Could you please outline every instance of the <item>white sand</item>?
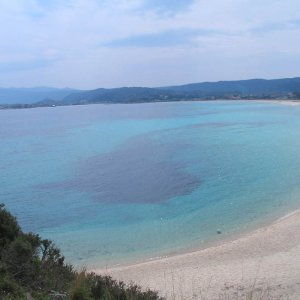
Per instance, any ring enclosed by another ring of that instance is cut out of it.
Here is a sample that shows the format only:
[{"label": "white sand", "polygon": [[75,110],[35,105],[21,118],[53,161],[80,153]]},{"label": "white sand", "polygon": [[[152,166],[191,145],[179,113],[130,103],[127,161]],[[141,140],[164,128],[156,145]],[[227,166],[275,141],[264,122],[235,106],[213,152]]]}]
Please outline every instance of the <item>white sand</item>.
[{"label": "white sand", "polygon": [[132,281],[144,287],[157,290],[160,294],[168,299],[276,299],[300,299],[300,212],[298,211],[285,217],[266,227],[261,228],[236,239],[216,246],[190,253],[183,254],[128,266],[112,268],[107,270],[96,270],[97,273],[112,275],[116,279],[122,280],[128,283]]}]

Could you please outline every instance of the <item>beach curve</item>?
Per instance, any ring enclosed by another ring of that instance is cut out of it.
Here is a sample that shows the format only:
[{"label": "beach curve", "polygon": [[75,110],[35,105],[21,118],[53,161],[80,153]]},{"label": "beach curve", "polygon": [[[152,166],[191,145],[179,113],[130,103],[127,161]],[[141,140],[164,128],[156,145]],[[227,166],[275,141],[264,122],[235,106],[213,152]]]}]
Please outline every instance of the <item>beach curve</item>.
[{"label": "beach curve", "polygon": [[296,211],[277,220],[271,224],[240,236],[232,241],[224,241],[218,245],[201,250],[172,256],[127,266],[92,270],[99,274],[108,274],[117,279],[127,282],[135,282],[143,287],[158,290],[160,294],[168,299],[300,299],[300,211]]}]

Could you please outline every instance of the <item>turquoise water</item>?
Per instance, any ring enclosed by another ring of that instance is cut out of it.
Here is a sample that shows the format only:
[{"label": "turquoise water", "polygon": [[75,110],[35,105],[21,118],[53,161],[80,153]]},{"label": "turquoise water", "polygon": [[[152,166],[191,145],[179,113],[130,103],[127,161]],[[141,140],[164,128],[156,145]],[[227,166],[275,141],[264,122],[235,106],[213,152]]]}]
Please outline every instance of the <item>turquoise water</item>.
[{"label": "turquoise water", "polygon": [[[221,101],[217,102],[193,102],[117,105],[97,105],[0,111],[0,200],[14,213],[25,230],[37,232],[43,236],[54,240],[69,260],[77,266],[102,267],[165,255],[194,248],[255,227],[299,207],[300,185],[300,107],[296,107],[270,103]],[[218,229],[222,231],[221,235],[216,234]]]}]

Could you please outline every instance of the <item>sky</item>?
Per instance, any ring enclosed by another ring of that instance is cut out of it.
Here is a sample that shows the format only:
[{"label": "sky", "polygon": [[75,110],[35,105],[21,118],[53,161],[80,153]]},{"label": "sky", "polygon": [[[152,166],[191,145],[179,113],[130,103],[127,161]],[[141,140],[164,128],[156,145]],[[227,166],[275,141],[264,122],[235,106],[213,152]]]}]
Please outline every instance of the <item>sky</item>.
[{"label": "sky", "polygon": [[0,87],[23,87],[46,86],[90,89],[102,87],[139,86],[153,87],[206,81],[235,80],[254,78],[279,78],[300,76],[300,0],[295,0],[0,0]]}]

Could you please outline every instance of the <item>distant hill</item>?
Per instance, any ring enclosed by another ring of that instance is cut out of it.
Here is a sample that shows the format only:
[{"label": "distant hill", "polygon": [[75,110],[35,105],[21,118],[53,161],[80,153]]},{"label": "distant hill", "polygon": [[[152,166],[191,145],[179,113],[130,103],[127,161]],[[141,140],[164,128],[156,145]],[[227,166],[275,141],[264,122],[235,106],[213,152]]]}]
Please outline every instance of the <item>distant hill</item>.
[{"label": "distant hill", "polygon": [[205,82],[174,86],[153,88],[141,87],[125,87],[108,89],[102,88],[83,91],[79,90],[47,88],[19,89],[0,89],[0,104],[2,108],[8,108],[12,107],[16,108],[46,106],[71,105],[99,103],[130,103],[151,102],[174,101],[197,100],[232,99],[300,99],[300,77],[296,78],[276,79],[270,80],[260,79],[256,79],[233,81]]},{"label": "distant hill", "polygon": [[169,90],[165,90],[157,88],[135,87],[123,87],[121,88],[107,89],[103,89],[103,88],[71,94],[65,97],[61,102],[61,103],[66,105],[71,104],[76,104],[99,103],[127,103],[163,101],[171,97],[174,98],[180,93]]},{"label": "distant hill", "polygon": [[179,92],[183,93],[192,94],[196,96],[203,97],[230,95],[249,96],[259,96],[286,95],[289,93],[300,93],[300,78],[288,78],[286,79],[275,79],[271,80],[259,79],[255,79],[236,81],[228,81],[210,82],[196,83],[184,85],[176,86],[164,87],[161,89],[171,90],[174,92]]},{"label": "distant hill", "polygon": [[35,88],[0,88],[0,104],[31,104],[35,102],[41,101],[45,99],[49,99],[57,101],[61,100],[68,95],[72,93],[78,92],[78,90],[66,88],[62,89],[45,87],[37,87]]},{"label": "distant hill", "polygon": [[273,80],[257,79],[234,81],[228,81],[210,82],[196,83],[184,85],[154,88],[136,87],[127,87],[111,89],[103,89],[103,88],[71,94],[65,97],[60,103],[60,105],[89,104],[87,103],[132,103],[143,102],[166,101],[174,101],[200,99],[243,99],[247,98],[252,99],[262,98],[267,99],[288,98],[299,97],[300,91],[300,78],[291,78],[289,79],[277,79]]}]

